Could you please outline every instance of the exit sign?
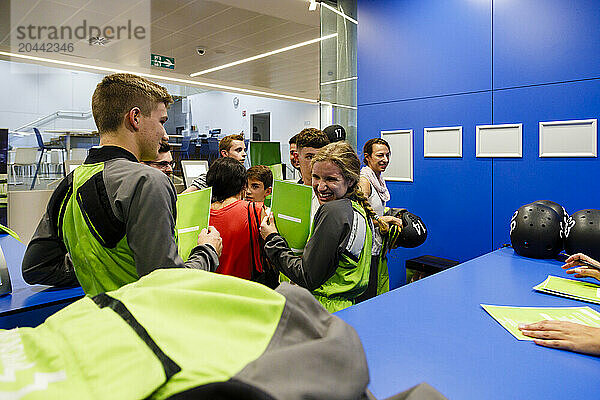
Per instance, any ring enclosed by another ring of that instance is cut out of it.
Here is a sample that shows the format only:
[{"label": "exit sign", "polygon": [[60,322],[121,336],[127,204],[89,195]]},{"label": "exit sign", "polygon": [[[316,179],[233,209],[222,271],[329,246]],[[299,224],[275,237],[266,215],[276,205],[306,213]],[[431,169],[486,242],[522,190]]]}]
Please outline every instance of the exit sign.
[{"label": "exit sign", "polygon": [[161,67],[163,68],[174,69],[175,63],[175,59],[173,58],[155,54],[151,54],[151,66]]}]

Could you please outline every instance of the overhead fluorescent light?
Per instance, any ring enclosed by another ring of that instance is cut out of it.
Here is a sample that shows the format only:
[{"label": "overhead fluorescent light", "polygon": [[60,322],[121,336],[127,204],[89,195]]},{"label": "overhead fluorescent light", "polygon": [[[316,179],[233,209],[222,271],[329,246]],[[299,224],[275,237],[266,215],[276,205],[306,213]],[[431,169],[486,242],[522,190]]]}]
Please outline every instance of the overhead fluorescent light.
[{"label": "overhead fluorescent light", "polygon": [[53,64],[68,66],[85,69],[95,72],[118,73],[129,73],[155,80],[171,82],[175,83],[222,90],[234,92],[291,100],[310,103],[318,103],[318,100],[293,96],[270,92],[263,91],[218,84],[178,78],[135,71],[78,63],[28,55],[24,54],[15,53],[0,51],[0,56],[4,56],[35,61]]},{"label": "overhead fluorescent light", "polygon": [[308,7],[309,11],[315,11],[317,6],[317,4],[316,0],[310,0],[309,9]]},{"label": "overhead fluorescent light", "polygon": [[337,80],[325,82],[320,83],[321,86],[326,85],[339,83],[353,80],[357,80],[358,78],[356,75],[355,77],[351,77]]},{"label": "overhead fluorescent light", "polygon": [[357,110],[357,107],[353,106],[346,105],[333,103],[325,101],[319,101],[319,105],[320,104],[328,105],[334,107],[351,109],[353,110]]},{"label": "overhead fluorescent light", "polygon": [[348,16],[344,13],[329,5],[327,3],[321,2],[321,6],[326,8],[341,16],[351,22],[357,25],[358,25],[358,21]]},{"label": "overhead fluorescent light", "polygon": [[328,39],[335,37],[339,34],[337,33],[332,34],[321,37],[289,46],[251,57],[233,62],[216,67],[197,72],[190,74],[190,77],[194,77],[223,69],[237,65],[252,61],[266,57],[288,51],[322,41]]}]

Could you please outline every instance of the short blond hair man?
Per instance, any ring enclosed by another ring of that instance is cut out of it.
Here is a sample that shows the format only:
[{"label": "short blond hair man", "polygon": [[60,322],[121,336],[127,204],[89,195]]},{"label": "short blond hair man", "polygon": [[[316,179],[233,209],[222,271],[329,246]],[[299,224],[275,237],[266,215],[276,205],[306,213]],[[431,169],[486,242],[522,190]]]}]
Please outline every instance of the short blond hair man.
[{"label": "short blond hair man", "polygon": [[220,235],[213,229],[204,230],[199,234],[198,243],[185,264],[179,256],[174,237],[174,220],[176,196],[174,185],[163,173],[139,162],[157,159],[160,142],[168,139],[163,125],[167,119],[167,108],[173,100],[165,88],[144,78],[130,74],[114,74],[105,77],[97,86],[92,98],[92,111],[100,136],[100,147],[91,149],[85,162],[61,181],[53,195],[24,256],[22,267],[23,276],[27,283],[61,286],[79,284],[89,296],[116,289],[160,268],[186,267],[213,271],[217,268],[221,245]]},{"label": "short blond hair man", "polygon": [[[247,155],[245,149],[244,137],[243,134],[235,134],[226,136],[219,141],[219,153],[220,157],[228,157],[236,160],[243,164]],[[189,193],[200,189],[204,189],[208,187],[206,183],[206,172],[197,177],[187,189],[182,193]]]}]

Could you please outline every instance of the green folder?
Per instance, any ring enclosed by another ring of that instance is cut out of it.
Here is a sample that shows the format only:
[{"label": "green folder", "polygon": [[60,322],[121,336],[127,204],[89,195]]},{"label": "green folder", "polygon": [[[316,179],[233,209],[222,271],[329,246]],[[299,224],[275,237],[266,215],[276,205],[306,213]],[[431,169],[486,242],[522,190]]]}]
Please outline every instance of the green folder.
[{"label": "green folder", "polygon": [[271,208],[278,231],[286,240],[291,249],[296,253],[302,252],[309,238],[311,222],[311,212],[312,188],[308,186],[274,179]]},{"label": "green folder", "polygon": [[273,179],[276,180],[283,180],[283,164],[279,163],[280,164],[268,165],[268,167],[271,171],[273,175]]},{"label": "green folder", "polygon": [[560,307],[556,308],[546,307],[516,307],[489,305],[481,304],[485,311],[518,340],[534,340],[533,338],[523,335],[517,326],[521,324],[527,324],[537,322],[544,320],[551,320],[568,321],[593,327],[600,327],[600,313],[588,307]]},{"label": "green folder", "polygon": [[546,280],[534,287],[533,289],[539,291],[555,295],[593,303],[600,304],[600,285],[582,281],[554,276],[549,275]]},{"label": "green folder", "polygon": [[177,210],[176,233],[178,248],[178,253],[185,262],[190,255],[191,251],[197,244],[198,235],[201,230],[208,227],[210,211],[212,188],[209,188],[188,193],[178,195],[177,204]]},{"label": "green folder", "polygon": [[251,166],[260,165],[265,165],[267,166],[281,163],[280,142],[251,141],[249,145],[250,160]]}]

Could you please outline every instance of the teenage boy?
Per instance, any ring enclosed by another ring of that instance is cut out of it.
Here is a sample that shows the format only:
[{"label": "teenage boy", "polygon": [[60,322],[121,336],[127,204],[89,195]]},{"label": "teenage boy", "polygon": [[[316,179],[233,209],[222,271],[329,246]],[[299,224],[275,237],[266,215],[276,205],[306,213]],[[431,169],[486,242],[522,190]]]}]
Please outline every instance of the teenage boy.
[{"label": "teenage boy", "polygon": [[161,141],[160,147],[158,152],[158,156],[155,160],[151,161],[141,161],[145,164],[161,171],[170,178],[172,177],[174,164],[173,158],[171,152],[171,147],[167,141]]},{"label": "teenage boy", "polygon": [[217,268],[222,245],[219,233],[213,227],[199,233],[198,243],[185,264],[178,254],[174,237],[176,194],[173,183],[163,173],[139,162],[157,159],[161,140],[168,140],[163,124],[167,121],[167,107],[173,100],[165,88],[146,79],[132,74],[114,74],[105,77],[97,86],[92,98],[92,111],[100,136],[100,147],[91,149],[83,165],[63,179],[51,197],[47,209],[25,253],[22,266],[23,277],[27,283],[63,286],[80,284],[87,295],[92,296],[121,287],[159,268],[187,267],[213,271]]},{"label": "teenage boy", "polygon": [[247,171],[247,186],[245,194],[245,201],[264,202],[266,197],[272,193],[273,175],[271,170],[267,166],[261,165],[251,167]]},{"label": "teenage boy", "polygon": [[[243,165],[246,157],[245,144],[243,134],[237,134],[235,135],[228,135],[219,141],[219,151],[220,157],[228,157],[240,162]],[[189,193],[200,189],[204,189],[208,187],[206,183],[206,172],[197,177],[192,183],[190,187],[186,189],[183,193]]]},{"label": "teenage boy", "polygon": [[299,167],[301,174],[301,178],[298,183],[310,186],[312,181],[311,163],[312,159],[318,151],[321,148],[325,146],[330,142],[326,134],[320,130],[315,128],[305,128],[297,136],[296,143],[298,154]]}]

